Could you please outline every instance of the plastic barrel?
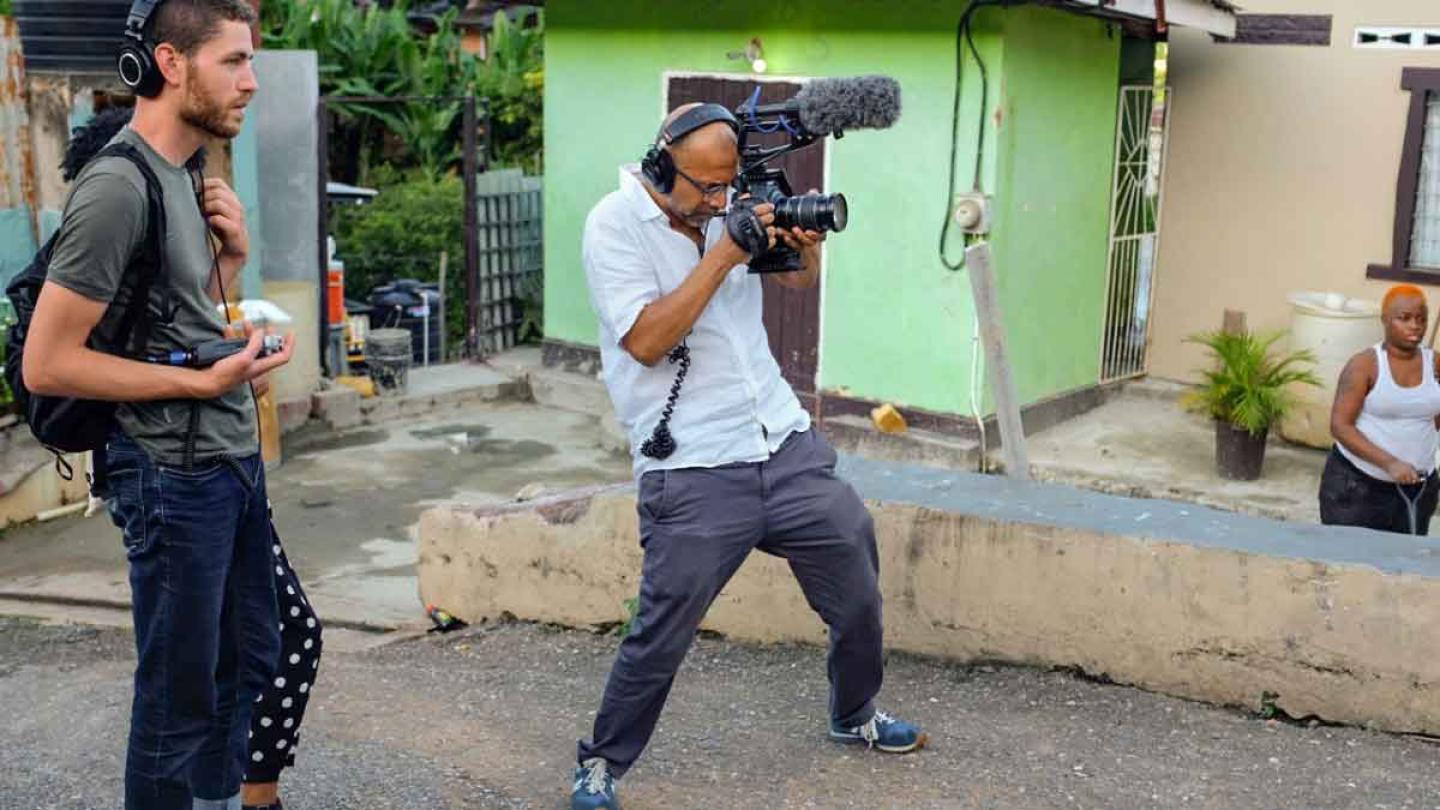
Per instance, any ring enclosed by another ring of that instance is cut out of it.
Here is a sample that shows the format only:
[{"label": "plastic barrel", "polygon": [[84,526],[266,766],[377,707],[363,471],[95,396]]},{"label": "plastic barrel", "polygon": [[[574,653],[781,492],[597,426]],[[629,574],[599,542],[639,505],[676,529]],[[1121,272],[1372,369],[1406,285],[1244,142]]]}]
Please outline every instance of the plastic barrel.
[{"label": "plastic barrel", "polygon": [[1309,349],[1316,357],[1314,371],[1321,382],[1320,386],[1294,386],[1295,406],[1280,425],[1281,435],[1290,441],[1327,450],[1334,443],[1329,428],[1330,414],[1340,374],[1348,360],[1358,352],[1379,342],[1384,337],[1379,315],[1379,305],[1372,301],[1348,298],[1337,293],[1299,292],[1290,297],[1292,308],[1290,343],[1293,350]]}]

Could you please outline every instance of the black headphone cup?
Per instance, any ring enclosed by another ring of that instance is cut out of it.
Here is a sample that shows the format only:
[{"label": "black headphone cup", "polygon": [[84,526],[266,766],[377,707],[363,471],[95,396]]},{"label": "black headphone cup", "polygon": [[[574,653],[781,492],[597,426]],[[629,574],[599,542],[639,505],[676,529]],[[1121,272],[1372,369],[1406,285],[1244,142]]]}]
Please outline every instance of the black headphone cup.
[{"label": "black headphone cup", "polygon": [[117,70],[122,83],[133,90],[142,84],[145,72],[143,55],[138,48],[130,45],[124,45],[117,56]]},{"label": "black headphone cup", "polygon": [[164,81],[156,63],[152,50],[143,33],[155,8],[159,5],[158,1],[135,0],[132,4],[124,35],[124,42],[117,53],[116,66],[121,82],[137,95],[149,98],[158,95],[163,86]]},{"label": "black headphone cup", "polygon": [[656,190],[668,194],[673,188],[675,176],[673,159],[667,150],[658,145],[653,145],[646,154],[641,164],[642,173]]},{"label": "black headphone cup", "polygon": [[657,189],[667,194],[673,190],[676,177],[675,166],[673,158],[668,150],[663,148],[659,150],[656,160]]},{"label": "black headphone cup", "polygon": [[651,146],[641,163],[642,173],[658,191],[668,194],[673,190],[677,174],[673,158],[665,144],[674,144],[696,130],[711,123],[724,122],[738,133],[740,125],[731,112],[722,105],[707,102],[683,114],[667,127],[662,127],[657,141],[662,141]]}]

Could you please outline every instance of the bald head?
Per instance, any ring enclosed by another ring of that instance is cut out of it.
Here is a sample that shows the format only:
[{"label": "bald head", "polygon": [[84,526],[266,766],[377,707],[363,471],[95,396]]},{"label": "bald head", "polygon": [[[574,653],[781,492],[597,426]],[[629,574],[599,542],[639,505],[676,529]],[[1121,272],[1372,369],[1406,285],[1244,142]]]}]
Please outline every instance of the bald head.
[{"label": "bald head", "polygon": [[668,154],[673,166],[674,183],[664,184],[662,188],[647,185],[652,198],[668,213],[672,221],[690,229],[703,230],[709,221],[722,212],[728,203],[728,195],[739,167],[738,141],[735,130],[724,120],[713,121],[666,143],[665,134],[681,117],[700,107],[701,103],[689,103],[672,110],[662,124],[657,142]]},{"label": "bald head", "polygon": [[[737,146],[737,139],[734,130],[724,121],[715,121],[690,132],[669,144],[668,148],[678,161],[683,157],[699,157],[703,160],[716,157],[727,158],[735,153]],[[699,102],[691,102],[680,106],[670,112],[665,119],[661,128],[662,133],[669,128],[683,115],[704,105]]]}]

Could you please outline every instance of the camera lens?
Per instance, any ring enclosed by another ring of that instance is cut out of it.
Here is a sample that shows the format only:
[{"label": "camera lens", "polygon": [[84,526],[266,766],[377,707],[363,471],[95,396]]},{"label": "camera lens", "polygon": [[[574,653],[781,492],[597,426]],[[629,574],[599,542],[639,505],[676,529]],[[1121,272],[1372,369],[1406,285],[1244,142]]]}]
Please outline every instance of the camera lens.
[{"label": "camera lens", "polygon": [[843,194],[824,195],[820,194],[807,194],[778,199],[775,204],[775,226],[787,229],[794,227],[816,231],[843,231],[847,224],[848,216],[847,204]]}]

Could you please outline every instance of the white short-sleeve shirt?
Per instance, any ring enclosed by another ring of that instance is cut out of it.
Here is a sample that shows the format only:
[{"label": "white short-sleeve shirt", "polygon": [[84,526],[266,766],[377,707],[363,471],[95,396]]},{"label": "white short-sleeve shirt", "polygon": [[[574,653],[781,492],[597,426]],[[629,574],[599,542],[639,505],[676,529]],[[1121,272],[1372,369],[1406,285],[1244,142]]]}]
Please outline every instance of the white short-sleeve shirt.
[{"label": "white short-sleeve shirt", "polygon": [[[767,459],[791,433],[810,429],[810,418],[783,377],[771,353],[763,320],[761,280],[742,264],[733,268],[700,316],[687,340],[692,361],[669,425],[677,449],[663,461],[641,455],[640,448],[659,421],[679,366],[663,359],[652,368],[639,363],[620,344],[647,304],[677,289],[703,257],[693,240],[671,228],[667,217],[643,187],[634,164],[619,169],[619,188],[602,199],[589,213],[583,234],[582,255],[592,306],[598,317],[603,375],[620,423],[629,437],[637,477],[650,470],[714,466]],[[712,249],[723,233],[723,221],[716,218],[705,229],[706,250]]]}]

